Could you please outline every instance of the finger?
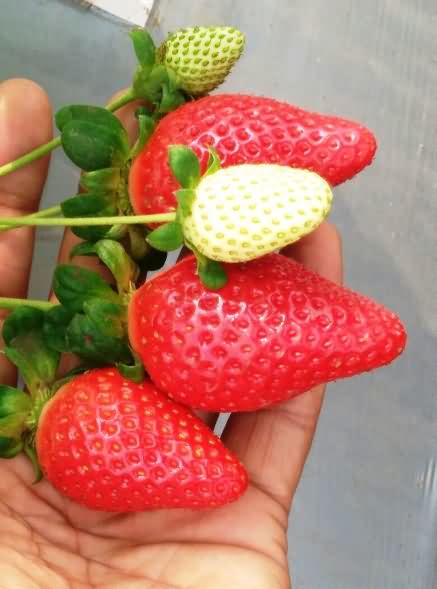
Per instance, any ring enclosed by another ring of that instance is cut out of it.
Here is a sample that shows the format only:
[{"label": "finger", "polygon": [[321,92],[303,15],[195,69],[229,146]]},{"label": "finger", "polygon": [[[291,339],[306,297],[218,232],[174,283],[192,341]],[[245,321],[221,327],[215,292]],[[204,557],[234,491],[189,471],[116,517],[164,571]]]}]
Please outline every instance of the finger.
[{"label": "finger", "polygon": [[[302,471],[312,441],[323,399],[324,387],[320,386],[287,402],[257,412],[231,415],[222,437],[226,445],[238,455],[247,469],[253,484],[280,502],[284,509],[288,510]],[[284,255],[291,256],[301,263],[336,282],[341,282],[342,272],[341,243],[336,228],[324,222],[316,231],[285,251]]]},{"label": "finger", "polygon": [[[52,121],[50,104],[46,93],[36,84],[30,80],[14,79],[0,83],[0,165],[13,160],[51,139],[52,135]],[[30,228],[22,228],[0,233],[0,297],[26,297],[34,243],[34,231]],[[49,156],[34,162],[23,168],[0,179],[0,216],[18,216],[34,212],[38,207],[48,170]],[[15,376],[15,370],[6,360],[4,356],[0,354],[0,383],[13,383]]]},{"label": "finger", "polygon": [[[132,145],[138,137],[138,122],[135,116],[135,112],[138,107],[144,104],[144,101],[137,100],[121,108],[114,113],[121,121],[125,127],[128,133],[130,144]],[[69,254],[72,248],[82,240],[72,233],[68,228],[65,232],[60,248],[58,259],[58,263],[67,263],[69,260]],[[95,258],[85,257],[78,257],[74,259],[74,264],[101,272],[106,278],[110,278],[108,274],[102,267]],[[121,95],[126,91],[120,91],[112,97],[111,102]]]}]

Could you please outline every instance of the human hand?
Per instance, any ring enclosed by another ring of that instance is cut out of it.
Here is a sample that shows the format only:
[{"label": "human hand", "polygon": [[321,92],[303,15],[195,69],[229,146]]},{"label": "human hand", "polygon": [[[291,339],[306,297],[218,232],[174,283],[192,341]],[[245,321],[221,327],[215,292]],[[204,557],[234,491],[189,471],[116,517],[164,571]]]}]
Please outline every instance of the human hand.
[{"label": "human hand", "polygon": [[[313,437],[323,397],[322,386],[282,404],[257,412],[231,415],[223,435],[224,443],[236,454],[246,467],[251,483],[245,495],[235,503],[221,508],[201,511],[171,510],[121,515],[94,512],[81,507],[60,495],[45,481],[32,486],[32,469],[24,457],[0,461],[0,565],[3,589],[60,588],[73,587],[77,589],[103,588],[206,589],[286,589],[290,587],[287,556],[287,531],[290,508]],[[31,81],[11,80],[0,85],[0,163],[8,161],[48,140],[52,134],[50,106],[45,93]],[[0,234],[0,296],[26,297],[33,246],[33,231],[23,228]],[[32,212],[37,208],[46,177],[48,161],[44,158],[0,180],[0,216],[16,216]],[[283,252],[338,283],[341,279],[341,244],[335,228],[325,222],[314,232]],[[0,383],[14,384],[16,374],[4,357],[0,356]],[[135,125],[133,114],[135,104],[118,111],[125,124],[132,132]],[[68,233],[61,248],[60,261],[66,261],[74,238]],[[205,417],[212,424],[215,416]]]}]

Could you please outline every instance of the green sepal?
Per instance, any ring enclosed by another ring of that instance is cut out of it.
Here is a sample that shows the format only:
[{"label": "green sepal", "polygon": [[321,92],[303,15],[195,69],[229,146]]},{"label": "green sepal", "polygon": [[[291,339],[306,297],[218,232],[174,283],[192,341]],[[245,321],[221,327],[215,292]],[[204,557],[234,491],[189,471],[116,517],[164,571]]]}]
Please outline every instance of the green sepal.
[{"label": "green sepal", "polygon": [[5,385],[0,385],[0,418],[3,418],[20,413],[27,415],[31,408],[32,403],[30,397],[25,393],[23,391],[16,388]]},{"label": "green sepal", "polygon": [[[61,205],[61,209],[65,217],[75,217],[116,216],[118,212],[115,202],[116,198],[116,194],[111,192],[105,193],[101,193],[89,192],[91,193],[80,194],[64,201]],[[102,226],[93,226],[72,227],[72,232],[77,236],[84,240],[94,242],[109,236],[115,239],[120,239],[126,231],[123,225],[112,226],[108,225]],[[117,237],[112,235],[115,229]]]},{"label": "green sepal", "polygon": [[72,247],[69,253],[69,258],[71,261],[74,257],[81,256],[97,256],[96,248],[94,243],[86,242],[81,242]]},{"label": "green sepal", "polygon": [[3,326],[3,336],[6,346],[4,351],[9,360],[16,365],[32,395],[38,395],[42,388],[45,388],[54,381],[59,363],[59,353],[45,345],[43,330],[45,315],[43,311],[30,307],[22,306],[15,309],[6,319]]},{"label": "green sepal", "polygon": [[191,189],[196,187],[200,180],[200,162],[193,150],[183,145],[173,145],[169,147],[168,161],[171,171],[182,188]]},{"label": "green sepal", "polygon": [[209,146],[208,150],[209,152],[209,156],[208,160],[207,169],[204,175],[205,176],[211,175],[221,169],[221,164],[219,156],[215,148]]},{"label": "green sepal", "polygon": [[86,192],[98,194],[112,192],[116,192],[120,182],[120,168],[116,167],[111,167],[83,173],[80,179],[80,185]]},{"label": "green sepal", "polygon": [[43,476],[43,473],[41,468],[39,462],[35,448],[26,441],[23,448],[25,453],[31,462],[32,466],[33,466],[35,479],[34,478],[33,484],[35,484],[42,480]]},{"label": "green sepal", "polygon": [[169,76],[166,67],[161,65],[156,65],[151,69],[139,66],[136,71],[134,76],[133,85],[134,93],[138,98],[142,98],[156,104],[160,103],[162,96],[162,86],[169,83]]},{"label": "green sepal", "polygon": [[70,265],[58,265],[54,273],[53,289],[58,299],[67,309],[73,313],[80,313],[83,309],[84,302],[92,298],[99,298],[116,304],[120,303],[120,297],[105,281],[99,274],[90,270]]},{"label": "green sepal", "polygon": [[21,390],[5,385],[0,385],[0,457],[5,458],[11,458],[20,452],[22,448],[21,436],[26,428],[26,421],[31,410],[32,405],[31,398]]},{"label": "green sepal", "polygon": [[219,262],[212,260],[208,260],[205,266],[198,267],[198,273],[201,280],[204,285],[208,288],[213,290],[217,290],[221,288],[227,284],[228,278],[226,273],[223,267]]},{"label": "green sepal", "polygon": [[184,94],[178,89],[173,87],[173,84],[167,83],[162,84],[162,95],[160,103],[158,107],[158,112],[163,114],[168,113],[176,109],[180,106],[186,102]]},{"label": "green sepal", "polygon": [[13,458],[19,454],[23,449],[24,445],[22,440],[8,437],[0,436],[0,458],[9,459]]},{"label": "green sepal", "polygon": [[45,344],[50,348],[61,353],[67,353],[70,351],[66,340],[66,331],[69,324],[73,317],[74,313],[69,310],[65,307],[61,305],[57,305],[45,313],[43,329],[43,336]]},{"label": "green sepal", "polygon": [[67,124],[74,121],[81,121],[91,123],[97,126],[103,127],[123,138],[126,144],[128,144],[128,139],[126,131],[120,120],[106,108],[92,105],[70,105],[62,108],[55,114],[55,120],[57,128],[62,132]]},{"label": "green sepal", "polygon": [[145,226],[129,225],[127,230],[129,238],[129,248],[130,254],[134,260],[138,262],[143,259],[151,248],[146,240],[147,230]]},{"label": "green sepal", "polygon": [[178,203],[182,217],[188,217],[191,213],[192,206],[196,198],[196,194],[195,190],[191,189],[181,189],[175,192]]},{"label": "green sepal", "polygon": [[130,152],[129,158],[133,159],[141,152],[149,139],[153,133],[156,127],[156,123],[154,119],[148,114],[138,114],[137,116],[139,127],[139,135],[137,140]]},{"label": "green sepal", "polygon": [[134,28],[129,34],[132,40],[135,53],[140,65],[147,70],[147,68],[151,68],[155,63],[156,46],[150,34],[146,30],[138,28]]},{"label": "green sepal", "polygon": [[144,367],[139,358],[134,354],[133,355],[134,364],[117,363],[116,366],[119,371],[123,376],[136,383],[140,383],[144,381],[145,377],[145,372]]},{"label": "green sepal", "polygon": [[132,359],[127,341],[123,338],[106,336],[100,332],[98,326],[91,317],[80,314],[76,314],[68,326],[66,337],[70,351],[76,354],[81,358],[88,360],[99,365],[108,365],[117,362],[128,362]]},{"label": "green sepal", "polygon": [[62,145],[65,153],[73,163],[83,170],[88,171],[92,171],[115,166],[120,166],[126,161],[129,152],[129,148],[126,131],[122,134],[113,132],[112,129],[83,120],[72,120],[64,126],[61,135]]},{"label": "green sepal", "polygon": [[104,336],[121,338],[125,337],[126,329],[125,323],[126,321],[126,309],[123,305],[111,303],[100,299],[90,299],[84,303],[84,313],[93,323],[98,331]]},{"label": "green sepal", "polygon": [[180,223],[176,222],[170,222],[160,226],[154,230],[146,237],[149,244],[156,249],[162,251],[166,251],[166,252],[175,250],[182,246],[184,241],[183,232]]},{"label": "green sepal", "polygon": [[95,249],[97,254],[100,259],[110,271],[116,280],[117,286],[119,293],[126,293],[130,290],[131,284],[135,282],[138,276],[139,271],[138,267],[126,251],[122,245],[115,241],[106,239],[98,241],[95,245]]}]

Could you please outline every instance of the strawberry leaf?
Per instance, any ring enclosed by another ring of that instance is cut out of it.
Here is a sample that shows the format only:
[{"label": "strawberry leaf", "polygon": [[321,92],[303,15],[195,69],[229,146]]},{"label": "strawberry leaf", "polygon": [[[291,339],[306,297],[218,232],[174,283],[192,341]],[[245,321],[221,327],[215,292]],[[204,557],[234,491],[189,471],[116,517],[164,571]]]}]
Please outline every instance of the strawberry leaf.
[{"label": "strawberry leaf", "polygon": [[16,388],[5,385],[0,385],[0,418],[4,418],[19,413],[23,413],[27,415],[31,408],[32,403],[30,397],[25,393],[23,391]]},{"label": "strawberry leaf", "polygon": [[195,190],[189,189],[181,189],[176,192],[176,196],[179,206],[182,217],[188,217],[191,213],[192,206],[196,197],[196,193]]},{"label": "strawberry leaf", "polygon": [[59,265],[56,269],[54,273],[53,289],[58,299],[67,309],[73,313],[80,313],[83,309],[84,302],[92,298],[99,298],[117,304],[121,303],[118,295],[105,281],[99,274],[87,269],[69,265]]},{"label": "strawberry leaf", "polygon": [[136,56],[140,65],[147,70],[147,69],[152,67],[155,63],[155,58],[156,46],[150,34],[145,29],[135,28],[129,34],[132,40]]},{"label": "strawberry leaf", "polygon": [[170,222],[159,227],[153,231],[146,237],[149,244],[156,249],[162,251],[172,251],[177,249],[183,245],[183,232],[180,223],[174,222]]},{"label": "strawberry leaf", "polygon": [[181,186],[183,188],[188,189],[196,187],[200,179],[200,162],[193,150],[183,145],[173,145],[169,147],[169,164],[174,176]]},{"label": "strawberry leaf", "polygon": [[91,171],[109,167],[120,166],[124,163],[128,156],[129,149],[128,145],[126,131],[122,134],[116,133],[111,129],[85,120],[72,120],[63,127],[61,135],[62,146],[66,154],[72,162],[80,168],[86,171]]},{"label": "strawberry leaf", "polygon": [[103,336],[123,338],[126,332],[125,324],[126,316],[126,310],[124,306],[108,302],[104,300],[96,299],[92,299],[84,303],[84,310],[85,314],[94,324],[96,328]]},{"label": "strawberry leaf", "polygon": [[223,267],[219,262],[211,260],[207,260],[205,264],[199,265],[198,272],[200,278],[202,283],[208,288],[213,290],[217,290],[221,288],[226,285],[228,278],[226,273]]},{"label": "strawberry leaf", "polygon": [[43,328],[43,336],[45,344],[52,349],[62,353],[66,353],[70,351],[66,341],[66,331],[69,324],[73,317],[73,313],[61,305],[57,305],[45,313]]},{"label": "strawberry leaf", "polygon": [[37,395],[54,382],[59,362],[59,353],[46,345],[44,340],[43,329],[45,315],[43,311],[30,307],[23,306],[15,309],[6,319],[3,326],[3,336],[6,346],[4,351],[9,360],[17,366],[32,395]]},{"label": "strawberry leaf", "polygon": [[83,173],[80,180],[80,185],[86,192],[98,194],[115,192],[119,186],[120,180],[120,168],[115,167],[111,167]]},{"label": "strawberry leaf", "polygon": [[72,217],[95,216],[99,214],[114,215],[118,212],[115,205],[115,193],[102,193],[88,192],[90,193],[80,194],[65,200],[61,204],[61,209],[65,217]]},{"label": "strawberry leaf", "polygon": [[131,283],[134,283],[138,276],[139,271],[138,267],[126,251],[122,245],[115,241],[106,239],[98,241],[95,245],[95,249],[97,254],[100,259],[106,266],[110,270],[116,281],[119,293],[127,293],[131,287]]}]

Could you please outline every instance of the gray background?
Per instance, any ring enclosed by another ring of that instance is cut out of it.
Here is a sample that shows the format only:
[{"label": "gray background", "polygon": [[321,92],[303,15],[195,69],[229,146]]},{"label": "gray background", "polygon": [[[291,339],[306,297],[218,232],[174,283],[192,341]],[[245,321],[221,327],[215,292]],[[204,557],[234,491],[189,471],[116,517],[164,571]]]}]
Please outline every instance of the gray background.
[{"label": "gray background", "polygon": [[[353,181],[336,189],[333,218],[343,234],[347,283],[386,304],[401,315],[409,331],[409,346],[402,358],[389,368],[330,387],[311,455],[294,506],[290,532],[290,557],[295,589],[434,589],[437,585],[437,367],[437,100],[437,0],[250,0],[157,0],[148,25],[157,42],[177,27],[198,24],[232,24],[242,29],[248,36],[247,50],[223,89],[270,95],[311,109],[358,119],[375,131],[380,144],[376,163]],[[117,87],[128,86],[134,61],[125,25],[61,0],[1,0],[0,77],[28,76],[46,87],[55,108],[70,102],[104,102]],[[32,296],[45,296],[60,234],[55,231],[40,230],[32,283]],[[46,207],[75,192],[76,175],[60,153],[56,153],[43,203]]]}]

